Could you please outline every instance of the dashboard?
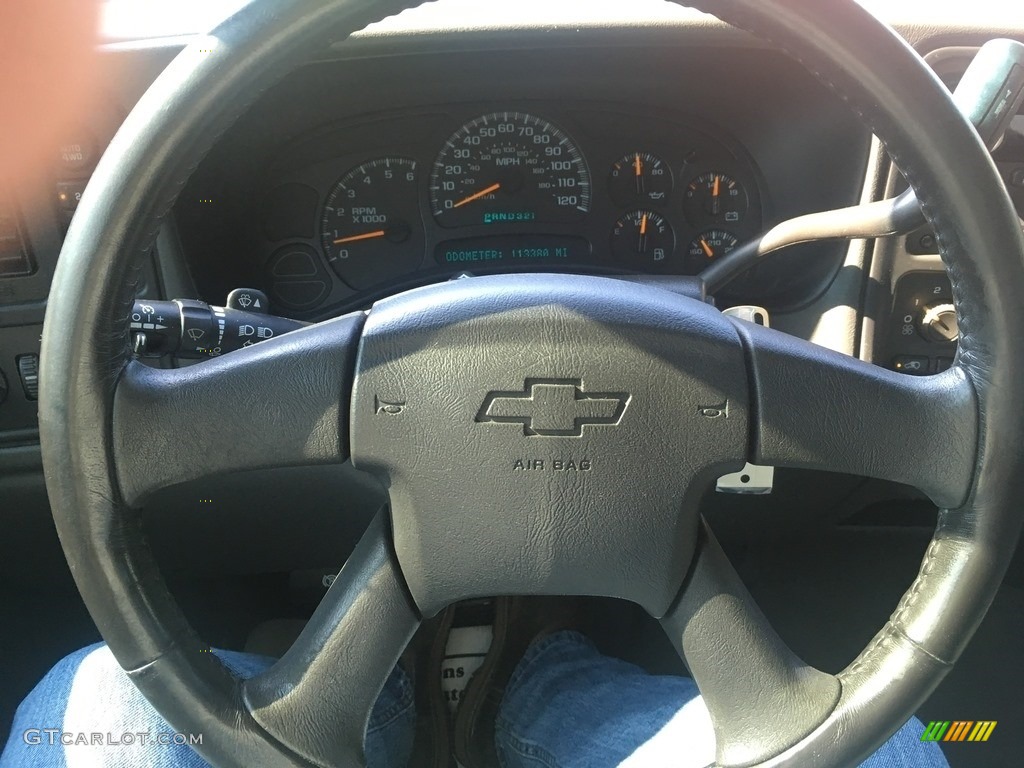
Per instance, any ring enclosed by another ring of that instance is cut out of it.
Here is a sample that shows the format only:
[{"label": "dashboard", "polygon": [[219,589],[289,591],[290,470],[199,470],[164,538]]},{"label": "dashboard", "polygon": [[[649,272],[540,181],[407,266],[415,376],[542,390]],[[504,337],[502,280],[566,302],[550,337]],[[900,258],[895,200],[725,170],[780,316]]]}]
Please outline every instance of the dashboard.
[{"label": "dashboard", "polygon": [[[611,3],[559,0],[438,0],[310,55],[310,61],[258,96],[191,173],[133,284],[139,300],[193,299],[220,306],[241,286],[265,292],[273,315],[311,323],[370,306],[378,299],[415,286],[480,274],[529,270],[592,273],[664,282],[692,275],[739,243],[795,216],[890,197],[905,188],[899,171],[848,106],[792,59],[742,32],[658,0]],[[52,585],[66,572],[48,513],[37,427],[40,340],[53,272],[78,201],[106,146],[147,87],[201,27],[184,25],[163,37],[109,39],[100,47],[102,92],[54,146],[50,166],[14,185],[0,174],[0,509],[9,514],[7,557],[19,578],[33,564],[35,592],[54,603]],[[772,255],[712,297],[720,308],[749,303],[768,309],[772,327],[866,361],[910,374],[939,371],[954,360],[957,342],[944,335],[952,292],[928,227],[904,236],[871,241],[826,241],[796,246]],[[338,542],[353,540],[379,505],[379,485],[348,468],[247,473],[166,489],[145,510],[161,555],[182,573],[231,573],[227,598],[240,613],[252,605],[235,590],[238,573],[278,574],[336,561]],[[906,497],[853,479],[778,472],[774,497],[715,495],[716,531],[753,530],[765,519],[803,536],[805,523],[871,504],[863,517],[873,554],[894,518],[879,499]],[[1006,0],[948,3],[863,1],[874,6],[953,86],[976,47],[994,36],[1024,37],[1022,10]],[[1024,122],[994,157],[1014,200],[1024,214]],[[206,3],[148,3],[132,16],[148,23],[161,9],[168,24]],[[28,624],[23,643],[52,648],[52,626]],[[298,512],[325,510],[312,541]],[[18,668],[26,691],[39,668]],[[153,357],[147,364],[171,366],[181,362]]]},{"label": "dashboard", "polygon": [[[358,292],[466,274],[544,269],[687,275],[697,272],[763,227],[762,176],[745,149],[727,137],[641,109],[628,110],[613,104],[540,104],[525,102],[498,109],[487,103],[460,104],[373,119],[309,137],[290,149],[288,167],[268,178],[257,235],[266,284],[274,301],[290,311],[305,311],[328,299],[334,282]],[[365,147],[369,149],[338,155],[337,147]]]},{"label": "dashboard", "polygon": [[[273,314],[310,323],[369,306],[376,300],[410,287],[478,274],[531,270],[595,273],[658,281],[693,275],[735,246],[787,219],[898,193],[901,179],[881,148],[841,99],[788,57],[743,33],[666,3],[652,3],[649,23],[614,17],[580,25],[575,16],[537,21],[494,20],[493,12],[459,4],[459,10],[487,16],[452,35],[444,1],[388,21],[319,53],[258,97],[194,169],[138,278],[139,299],[191,298],[220,306],[230,291],[243,286],[267,293]],[[926,229],[905,237],[869,242],[822,241],[789,248],[765,259],[713,297],[720,307],[749,303],[769,309],[773,327],[908,373],[929,373],[950,364],[956,341],[935,338],[928,322],[949,299],[934,241]],[[52,169],[0,195],[0,445],[35,443],[37,373],[33,368],[50,280],[75,204],[104,148],[139,96],[182,46],[178,39],[110,43],[102,50],[105,90],[54,150]],[[930,60],[951,86],[975,48],[996,31],[907,24],[899,30],[923,52],[955,51]],[[995,160],[1024,210],[1024,133],[1019,126]]]},{"label": "dashboard", "polygon": [[[871,135],[847,115],[841,101],[785,56],[765,48],[637,45],[637,38],[618,36],[613,47],[551,35],[542,47],[434,52],[410,46],[398,53],[314,61],[265,94],[218,144],[187,185],[175,212],[185,255],[203,298],[214,303],[242,284],[266,291],[277,314],[313,321],[362,307],[397,290],[465,275],[538,270],[668,278],[691,275],[773,223],[823,205],[850,205],[859,193]],[[729,298],[781,307],[799,305],[826,288],[841,265],[842,244],[820,243],[782,253],[730,285]]]}]

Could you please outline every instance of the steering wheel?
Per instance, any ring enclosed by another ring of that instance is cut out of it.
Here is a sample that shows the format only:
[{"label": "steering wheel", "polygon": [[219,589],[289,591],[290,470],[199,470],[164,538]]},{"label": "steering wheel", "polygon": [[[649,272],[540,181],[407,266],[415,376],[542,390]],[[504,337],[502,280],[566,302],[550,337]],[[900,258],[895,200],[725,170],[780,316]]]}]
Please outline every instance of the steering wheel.
[{"label": "steering wheel", "polygon": [[[907,44],[849,0],[701,0],[699,5],[787,50],[838,91],[883,140],[912,185],[936,231],[952,284],[962,333],[956,364],[941,375],[919,378],[894,373],[774,331],[729,319],[705,304],[652,288],[595,277],[537,274],[475,278],[410,291],[349,314],[183,370],[153,369],[131,359],[127,336],[132,276],[189,173],[216,139],[260,92],[318,47],[416,3],[412,0],[256,0],[176,58],[137,104],[101,160],[68,234],[48,302],[41,362],[40,425],[47,490],[67,560],[92,616],[123,669],[173,727],[205,736],[200,752],[216,765],[363,765],[362,741],[370,707],[419,621],[458,599],[495,594],[593,594],[635,601],[657,619],[680,650],[711,711],[721,766],[849,766],[866,757],[906,720],[955,662],[992,600],[1018,539],[1024,479],[1024,357],[1021,353],[1024,239],[991,159],[942,86]],[[230,674],[189,626],[169,593],[144,542],[135,508],[153,490],[205,474],[271,466],[341,462],[348,458],[387,485],[391,510],[377,517],[292,649],[268,671],[244,683]],[[919,574],[886,624],[851,665],[834,677],[803,664],[772,631],[699,516],[698,503],[706,484],[746,462],[832,470],[908,483],[926,492],[943,510]]]}]

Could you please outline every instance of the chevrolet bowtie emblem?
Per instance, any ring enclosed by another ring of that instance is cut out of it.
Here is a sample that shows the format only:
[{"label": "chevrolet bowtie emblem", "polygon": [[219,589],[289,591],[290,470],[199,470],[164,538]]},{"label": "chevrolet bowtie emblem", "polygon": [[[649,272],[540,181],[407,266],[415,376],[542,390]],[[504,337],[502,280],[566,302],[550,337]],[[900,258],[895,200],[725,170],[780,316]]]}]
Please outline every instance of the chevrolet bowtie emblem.
[{"label": "chevrolet bowtie emblem", "polygon": [[522,424],[525,436],[561,436],[580,437],[586,425],[619,425],[630,398],[628,393],[617,392],[585,393],[580,379],[526,379],[523,391],[491,391],[486,397],[476,417],[476,422]]}]

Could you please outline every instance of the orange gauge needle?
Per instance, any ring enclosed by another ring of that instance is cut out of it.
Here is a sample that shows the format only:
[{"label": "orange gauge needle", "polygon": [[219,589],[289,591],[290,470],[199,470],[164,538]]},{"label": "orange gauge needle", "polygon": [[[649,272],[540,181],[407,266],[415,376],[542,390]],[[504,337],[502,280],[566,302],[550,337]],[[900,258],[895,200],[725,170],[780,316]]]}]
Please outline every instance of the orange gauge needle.
[{"label": "orange gauge needle", "polygon": [[635,173],[638,177],[642,175],[642,165],[641,158],[638,153],[635,157],[634,168],[635,166]]},{"label": "orange gauge needle", "polygon": [[646,235],[648,216],[645,212],[640,220],[639,229],[639,233],[637,247],[637,252],[642,254],[646,252]]},{"label": "orange gauge needle", "polygon": [[342,238],[334,240],[333,244],[337,245],[352,242],[376,238],[385,236],[386,232],[385,230],[377,230],[375,231],[366,233]]},{"label": "orange gauge needle", "polygon": [[719,175],[715,175],[713,184],[711,210],[712,214],[717,216],[720,211],[720,181],[721,177]]},{"label": "orange gauge needle", "polygon": [[704,238],[700,238],[699,242],[704,252],[709,259],[714,258],[714,252]]},{"label": "orange gauge needle", "polygon": [[501,183],[496,183],[455,203],[452,207],[457,208],[480,198],[498,190],[501,186]]}]

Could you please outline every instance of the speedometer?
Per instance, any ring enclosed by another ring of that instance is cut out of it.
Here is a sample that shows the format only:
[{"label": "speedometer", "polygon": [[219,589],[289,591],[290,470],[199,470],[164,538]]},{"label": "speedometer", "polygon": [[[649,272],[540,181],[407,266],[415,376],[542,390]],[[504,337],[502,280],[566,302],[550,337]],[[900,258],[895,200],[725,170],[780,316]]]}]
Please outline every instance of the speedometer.
[{"label": "speedometer", "polygon": [[448,139],[435,162],[430,179],[430,197],[433,214],[440,225],[447,227],[535,222],[575,222],[589,211],[591,195],[590,175],[585,159],[573,141],[562,131],[547,121],[529,114],[517,112],[499,112],[481,116],[465,124]]}]

